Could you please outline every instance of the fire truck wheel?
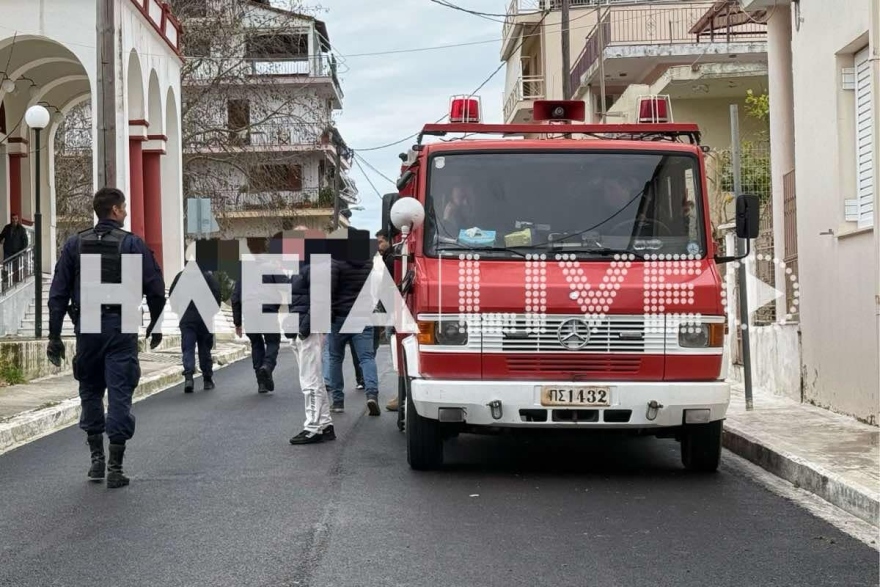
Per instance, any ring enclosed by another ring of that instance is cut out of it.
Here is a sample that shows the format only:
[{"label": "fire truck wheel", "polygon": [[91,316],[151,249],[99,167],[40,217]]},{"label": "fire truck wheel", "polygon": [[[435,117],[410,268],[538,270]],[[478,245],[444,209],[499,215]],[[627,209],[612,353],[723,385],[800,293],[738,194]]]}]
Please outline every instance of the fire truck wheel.
[{"label": "fire truck wheel", "polygon": [[720,463],[722,443],[723,421],[719,420],[705,424],[692,425],[686,426],[683,432],[681,442],[681,452],[682,462],[686,469],[691,471],[708,473],[716,471]]},{"label": "fire truck wheel", "polygon": [[407,394],[406,409],[406,424],[405,428],[407,443],[407,456],[409,465],[415,470],[431,470],[439,468],[443,461],[443,441],[438,421],[425,418],[418,415],[412,401],[411,394]]}]

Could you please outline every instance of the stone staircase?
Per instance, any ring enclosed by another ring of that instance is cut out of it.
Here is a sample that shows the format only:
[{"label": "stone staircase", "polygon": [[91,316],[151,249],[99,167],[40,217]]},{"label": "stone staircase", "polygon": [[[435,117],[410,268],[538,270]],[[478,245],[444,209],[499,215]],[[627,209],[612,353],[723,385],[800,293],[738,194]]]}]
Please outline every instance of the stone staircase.
[{"label": "stone staircase", "polygon": [[[221,338],[234,338],[234,328],[231,305],[221,303],[221,311],[215,318],[215,335]],[[18,336],[24,338],[34,337],[36,313],[33,300],[22,318],[18,331]],[[48,294],[51,283],[51,275],[43,274],[42,326],[43,336],[47,338],[49,325]],[[166,303],[163,320],[162,331],[163,335],[172,335],[179,334],[178,322],[180,318],[171,309],[170,305]],[[143,337],[150,322],[150,313],[144,299],[141,306],[142,317],[141,334]],[[62,337],[74,337],[74,327],[69,317],[65,315],[62,331]]]}]

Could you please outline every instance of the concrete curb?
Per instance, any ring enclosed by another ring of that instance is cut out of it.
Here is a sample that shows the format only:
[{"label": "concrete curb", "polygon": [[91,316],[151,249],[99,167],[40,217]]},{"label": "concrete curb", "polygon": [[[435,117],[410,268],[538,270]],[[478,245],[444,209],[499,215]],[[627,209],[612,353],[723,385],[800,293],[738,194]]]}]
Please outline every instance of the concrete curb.
[{"label": "concrete curb", "polygon": [[[18,415],[0,425],[0,455],[57,431],[77,422],[80,415],[80,398],[74,397],[49,407],[33,409]],[[183,382],[180,365],[176,365],[165,369],[141,380],[133,396],[133,402],[142,400]],[[240,347],[221,352],[214,356],[215,371],[250,356],[250,347],[242,344]]]},{"label": "concrete curb", "polygon": [[810,492],[832,504],[876,527],[880,524],[880,495],[865,488],[851,485],[839,476],[819,466],[804,459],[763,443],[758,439],[739,429],[728,420],[724,424],[723,444],[725,448],[800,488]]}]

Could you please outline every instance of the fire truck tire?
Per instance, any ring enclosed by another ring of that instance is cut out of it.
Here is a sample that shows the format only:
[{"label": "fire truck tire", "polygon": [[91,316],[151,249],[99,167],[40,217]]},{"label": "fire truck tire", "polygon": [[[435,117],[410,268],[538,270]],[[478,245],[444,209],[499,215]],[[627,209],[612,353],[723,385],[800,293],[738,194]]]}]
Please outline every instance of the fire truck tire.
[{"label": "fire truck tire", "polygon": [[681,440],[681,454],[682,462],[686,469],[690,471],[709,473],[716,471],[720,463],[722,445],[723,421],[719,420],[705,424],[690,425],[685,427]]},{"label": "fire truck tire", "polygon": [[441,467],[443,462],[443,442],[439,422],[418,415],[412,401],[411,394],[407,394],[406,409],[406,423],[405,428],[407,443],[407,457],[410,467],[415,470],[432,470]]}]

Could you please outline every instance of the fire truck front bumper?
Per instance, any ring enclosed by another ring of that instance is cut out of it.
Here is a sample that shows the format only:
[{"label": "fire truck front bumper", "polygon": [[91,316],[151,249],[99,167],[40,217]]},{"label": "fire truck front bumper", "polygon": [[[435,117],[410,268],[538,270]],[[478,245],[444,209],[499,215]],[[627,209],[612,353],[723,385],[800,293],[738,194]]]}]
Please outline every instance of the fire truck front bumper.
[{"label": "fire truck front bumper", "polygon": [[458,422],[473,426],[504,427],[576,427],[625,429],[666,428],[721,420],[725,418],[730,399],[730,385],[723,381],[697,382],[564,382],[551,384],[535,381],[473,381],[433,380],[414,378],[411,382],[410,391],[416,412],[423,417],[444,422]]}]

